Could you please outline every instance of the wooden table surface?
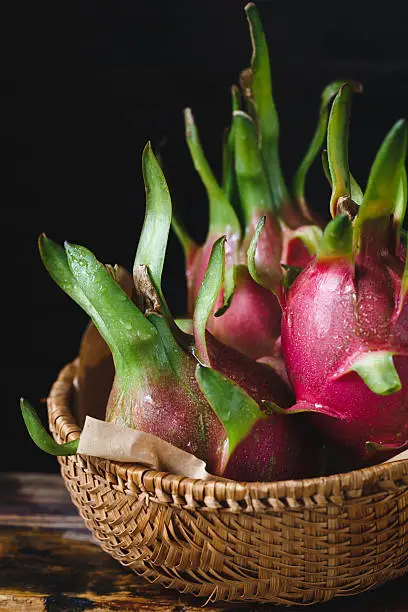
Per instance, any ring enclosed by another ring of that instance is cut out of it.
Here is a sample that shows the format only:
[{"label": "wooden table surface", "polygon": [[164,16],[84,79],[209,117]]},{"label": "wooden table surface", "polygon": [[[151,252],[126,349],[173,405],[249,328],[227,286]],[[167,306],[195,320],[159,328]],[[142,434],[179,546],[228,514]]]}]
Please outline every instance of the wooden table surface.
[{"label": "wooden table surface", "polygon": [[[95,544],[72,504],[59,475],[39,474],[0,474],[0,611],[16,612],[37,611],[56,612],[113,611],[174,612],[197,612],[202,609],[203,602],[148,583],[115,561]],[[338,598],[326,604],[317,605],[313,609],[320,612],[408,612],[408,575],[362,595],[348,598]],[[209,605],[204,609],[209,612],[237,610],[259,612],[286,610],[293,612],[304,608],[297,607],[283,608],[267,605],[218,603]]]}]

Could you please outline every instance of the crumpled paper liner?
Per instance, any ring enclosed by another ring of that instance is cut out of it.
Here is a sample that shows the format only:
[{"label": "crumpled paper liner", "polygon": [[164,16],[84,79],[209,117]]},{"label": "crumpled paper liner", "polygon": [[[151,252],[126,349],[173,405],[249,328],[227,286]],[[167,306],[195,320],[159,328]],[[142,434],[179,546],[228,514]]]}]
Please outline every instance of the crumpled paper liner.
[{"label": "crumpled paper liner", "polygon": [[156,436],[116,424],[102,421],[87,415],[80,439],[77,453],[127,463],[137,463],[152,469],[180,475],[192,478],[202,479],[215,478],[206,471],[206,463],[193,455],[176,447]]}]

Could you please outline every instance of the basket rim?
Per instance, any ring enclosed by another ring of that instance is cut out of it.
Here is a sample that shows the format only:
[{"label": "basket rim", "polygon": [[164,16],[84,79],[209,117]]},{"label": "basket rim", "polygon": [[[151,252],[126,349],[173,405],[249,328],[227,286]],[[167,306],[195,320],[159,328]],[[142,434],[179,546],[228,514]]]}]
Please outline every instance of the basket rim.
[{"label": "basket rim", "polygon": [[[408,459],[393,461],[343,473],[304,479],[269,482],[248,482],[228,480],[216,477],[202,480],[155,470],[142,465],[108,460],[95,457],[76,455],[71,460],[78,458],[85,460],[89,468],[101,475],[106,474],[127,484],[130,493],[137,491],[156,495],[161,492],[164,502],[182,498],[186,499],[188,507],[195,500],[205,503],[212,498],[218,508],[220,503],[227,501],[231,503],[245,501],[254,511],[254,506],[262,506],[261,500],[267,499],[270,505],[279,507],[282,503],[290,507],[323,505],[330,502],[337,504],[363,496],[374,488],[379,495],[397,490],[401,487],[408,488]],[[76,358],[62,368],[51,388],[47,401],[50,430],[58,443],[78,439],[81,431],[72,414],[70,406],[80,359]],[[170,496],[171,500],[166,500],[166,496]]]}]

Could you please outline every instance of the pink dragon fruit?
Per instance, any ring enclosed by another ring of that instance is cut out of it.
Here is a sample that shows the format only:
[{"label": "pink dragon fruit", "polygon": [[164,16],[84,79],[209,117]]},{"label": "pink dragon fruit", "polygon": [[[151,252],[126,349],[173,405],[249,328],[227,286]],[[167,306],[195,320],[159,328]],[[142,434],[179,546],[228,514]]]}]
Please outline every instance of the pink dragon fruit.
[{"label": "pink dragon fruit", "polygon": [[[146,216],[135,259],[133,272],[136,297],[134,302],[121,287],[111,268],[103,265],[84,247],[66,243],[63,249],[44,236],[40,237],[40,252],[46,267],[56,283],[87,312],[112,352],[115,369],[115,376],[106,411],[106,420],[153,434],[203,459],[212,473],[250,479],[279,478],[310,475],[317,469],[301,460],[301,455],[314,456],[312,437],[304,435],[304,416],[283,416],[281,407],[278,414],[267,415],[264,402],[288,408],[295,400],[285,383],[269,368],[252,360],[231,348],[223,345],[206,331],[206,323],[223,279],[224,239],[215,243],[194,313],[194,339],[176,327],[161,290],[161,277],[171,218],[171,202],[164,176],[149,146],[143,153],[143,169],[147,193]],[[44,450],[53,454],[74,454],[78,444],[57,445],[45,431],[29,403],[22,399],[21,406],[27,427],[35,442]]]},{"label": "pink dragon fruit", "polygon": [[[227,435],[227,439],[221,460],[220,471],[225,477],[250,481],[278,479],[286,478],[289,473],[291,478],[316,474],[322,457],[318,438],[304,415],[297,415],[295,419],[284,410],[262,399],[269,394],[261,380],[252,378],[255,387],[247,389],[251,378],[246,372],[244,380],[242,369],[234,367],[234,356],[239,361],[240,353],[225,347],[223,352],[219,351],[219,342],[206,330],[208,318],[212,311],[223,282],[225,255],[224,248],[225,236],[214,243],[208,266],[197,298],[194,315],[195,352],[200,362],[196,368],[196,378],[203,393],[224,426]],[[220,372],[224,369],[230,372],[228,378]],[[266,404],[273,410],[267,411]],[[251,368],[251,359],[247,364]]]},{"label": "pink dragon fruit", "polygon": [[387,453],[406,446],[408,439],[408,312],[407,301],[408,275],[400,244],[401,227],[406,207],[406,175],[404,165],[406,151],[407,129],[404,121],[398,121],[387,135],[376,156],[360,206],[353,203],[348,162],[348,122],[351,100],[351,89],[344,85],[333,103],[329,121],[327,150],[332,186],[331,210],[334,218],[327,226],[317,256],[300,274],[285,294],[283,301],[282,334],[282,348],[289,376],[295,391],[297,402],[291,411],[302,410],[317,413],[316,422],[333,441],[350,449],[349,454],[353,465],[375,460],[375,451],[384,450],[377,457],[386,458]]},{"label": "pink dragon fruit", "polygon": [[[173,226],[183,246],[185,254],[189,314],[193,312],[193,306],[206,269],[213,244],[222,234],[227,236],[226,250],[227,264],[224,284],[208,322],[208,328],[218,339],[255,359],[264,359],[279,371],[284,372],[279,343],[281,311],[278,299],[271,291],[278,291],[284,275],[283,266],[304,266],[316,252],[322,234],[321,221],[315,219],[305,203],[305,181],[307,173],[323,142],[327,124],[329,102],[344,82],[335,82],[326,87],[322,95],[318,127],[293,182],[292,194],[287,190],[280,165],[278,149],[279,122],[272,94],[268,49],[258,12],[252,3],[246,6],[253,48],[252,67],[242,72],[241,85],[246,107],[243,111],[241,96],[237,87],[232,87],[233,113],[231,126],[225,141],[224,152],[223,185],[218,183],[207,162],[201,146],[197,129],[190,109],[185,110],[186,138],[195,167],[206,188],[209,202],[209,230],[204,244],[199,247],[190,237],[179,221],[173,220]],[[259,222],[264,217],[264,229],[258,240],[254,256],[260,284],[253,280],[249,271],[247,253]],[[224,310],[223,317],[217,316]]]}]

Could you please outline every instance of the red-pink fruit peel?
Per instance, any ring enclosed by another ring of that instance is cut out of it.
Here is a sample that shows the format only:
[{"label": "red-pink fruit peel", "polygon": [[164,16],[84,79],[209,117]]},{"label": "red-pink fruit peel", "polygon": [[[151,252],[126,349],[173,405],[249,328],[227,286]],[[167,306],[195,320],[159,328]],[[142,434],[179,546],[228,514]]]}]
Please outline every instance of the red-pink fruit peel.
[{"label": "red-pink fruit peel", "polygon": [[279,300],[281,289],[281,285],[283,277],[281,263],[287,263],[282,261],[283,238],[280,225],[272,213],[268,212],[257,220],[257,216],[253,217],[250,229],[247,233],[246,239],[243,245],[243,249],[246,249],[246,258],[248,269],[254,281],[273,292]]},{"label": "red-pink fruit peel", "polygon": [[[219,319],[214,318],[225,309],[225,305],[209,318],[208,329],[215,334],[219,340],[254,359],[272,355],[280,330],[281,311],[279,303],[275,295],[255,282],[251,277],[246,266],[240,265],[234,267],[234,293],[227,308]],[[216,306],[223,301],[223,291],[215,304]]]},{"label": "red-pink fruit peel", "polygon": [[283,235],[283,241],[281,257],[281,261],[287,265],[303,268],[308,264],[313,256],[317,253],[323,234],[322,228],[317,225],[303,225],[295,229],[285,228]]},{"label": "red-pink fruit peel", "polygon": [[215,370],[198,365],[196,371],[196,377],[203,393],[225,427],[228,443],[225,451],[221,474],[226,477],[242,480],[277,480],[296,476],[305,469],[302,460],[303,453],[307,454],[307,442],[301,437],[296,421],[296,417],[277,415],[267,416],[244,390]]},{"label": "red-pink fruit peel", "polygon": [[[301,409],[321,414],[314,419],[326,434],[336,442],[356,449],[361,457],[365,456],[365,444],[367,440],[380,444],[401,444],[408,438],[408,320],[406,307],[401,310],[399,298],[402,289],[403,265],[398,255],[389,251],[392,215],[396,204],[406,144],[406,126],[399,121],[387,136],[375,160],[363,201],[353,225],[354,249],[351,237],[352,221],[345,215],[337,216],[326,228],[318,256],[298,277],[286,295],[282,327],[282,347],[289,375],[295,390],[297,403],[290,411]],[[343,150],[337,157],[332,155],[328,157],[341,165],[346,163]]]},{"label": "red-pink fruit peel", "polygon": [[[272,350],[268,344],[272,344],[271,331],[275,334],[280,333],[276,326],[274,317],[270,317],[271,312],[270,305],[267,300],[276,299],[270,293],[257,285],[250,279],[245,267],[239,266],[235,268],[237,275],[237,287],[240,297],[239,302],[232,301],[232,306],[219,318],[227,320],[222,330],[227,330],[227,340],[233,336],[238,349],[251,350],[247,343],[249,334],[253,337],[254,330],[260,333],[260,343],[252,343],[254,357],[262,356],[263,351]],[[197,297],[193,319],[193,323],[197,354],[202,363],[213,366],[224,371],[225,364],[215,366],[208,351],[207,342],[207,336],[208,320],[219,296],[220,289],[222,285],[225,266],[225,238],[220,238],[214,244],[207,269]],[[259,380],[266,372],[260,365],[252,364],[240,354],[234,366],[227,373],[232,376],[234,372],[243,372],[259,371]],[[252,306],[260,308],[259,315],[266,314],[258,319],[249,321],[242,311],[236,312],[240,308],[246,308]],[[234,351],[219,347],[215,357],[217,364],[221,363],[219,356],[222,352],[224,361],[229,361],[229,355],[235,355]],[[266,345],[262,346],[263,337],[260,332],[265,332],[269,341]],[[277,376],[276,385],[279,386],[280,381]],[[282,381],[282,390],[287,386]],[[266,298],[264,305],[262,298]],[[238,328],[243,324],[242,330]],[[242,365],[238,364],[241,359]],[[270,323],[272,328],[268,328]]]},{"label": "red-pink fruit peel", "polygon": [[225,345],[207,331],[206,341],[210,364],[212,368],[227,376],[242,388],[262,407],[264,400],[273,402],[284,408],[290,407],[294,403],[295,399],[292,391],[281,375],[278,368],[274,369],[264,363],[256,361],[237,350]]},{"label": "red-pink fruit peel", "polygon": [[[214,308],[222,284],[225,265],[225,238],[220,238],[214,244],[207,269],[196,302],[193,320],[193,324],[197,356],[203,364],[210,366],[228,376],[259,401],[266,399],[279,402],[286,407],[293,402],[293,397],[288,387],[275,371],[262,364],[257,363],[240,352],[223,344],[206,331],[208,326],[207,322]],[[234,302],[231,307],[221,318],[228,317],[233,319],[227,324],[230,331],[238,319],[234,319]],[[241,337],[244,344],[247,338],[247,332]],[[261,350],[258,345],[254,350],[257,352]],[[246,279],[252,286],[253,282],[251,279]],[[266,323],[262,318],[259,325]],[[240,281],[237,287],[241,288]],[[240,316],[237,321],[241,321]],[[238,344],[240,339],[238,334]]]}]

